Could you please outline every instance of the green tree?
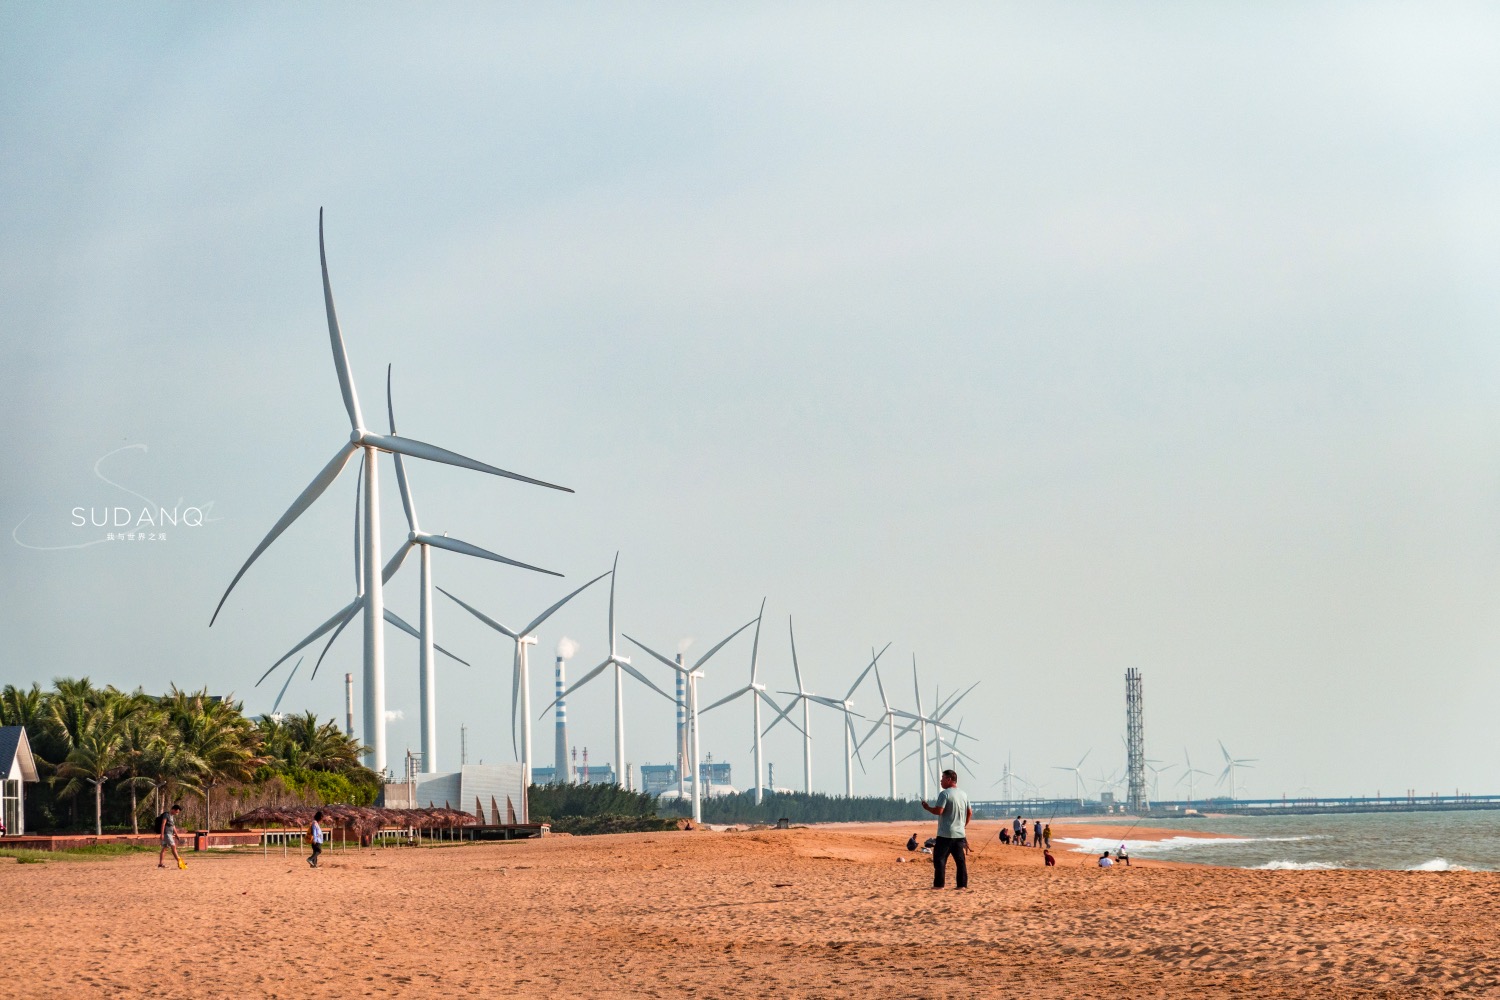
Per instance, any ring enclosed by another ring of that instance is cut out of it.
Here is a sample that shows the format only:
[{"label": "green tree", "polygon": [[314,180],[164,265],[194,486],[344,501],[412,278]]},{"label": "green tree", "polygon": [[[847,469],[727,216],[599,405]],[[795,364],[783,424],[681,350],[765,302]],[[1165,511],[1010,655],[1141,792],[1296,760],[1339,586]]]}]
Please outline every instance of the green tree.
[{"label": "green tree", "polygon": [[95,805],[95,834],[102,834],[102,811],[104,782],[125,772],[129,763],[122,720],[118,719],[113,705],[105,704],[89,713],[82,721],[78,730],[73,736],[73,744],[58,770],[58,776],[70,779],[61,794],[65,797],[73,796],[81,787],[80,781],[93,786]]}]

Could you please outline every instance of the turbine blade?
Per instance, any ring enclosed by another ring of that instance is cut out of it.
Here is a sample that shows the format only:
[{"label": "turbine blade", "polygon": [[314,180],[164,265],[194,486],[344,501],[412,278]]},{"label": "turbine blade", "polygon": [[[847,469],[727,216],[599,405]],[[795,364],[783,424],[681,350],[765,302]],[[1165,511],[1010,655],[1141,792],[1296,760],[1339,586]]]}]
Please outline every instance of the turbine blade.
[{"label": "turbine blade", "polygon": [[512,631],[475,608],[439,586],[438,590],[481,621],[493,629],[514,640],[519,639],[520,635]]},{"label": "turbine blade", "polygon": [[360,596],[337,612],[273,664],[254,685],[258,687],[261,682],[282,663],[335,627],[340,627],[362,607],[364,598]]},{"label": "turbine blade", "polygon": [[[781,721],[785,719],[795,727],[795,723],[790,721],[789,714],[798,702],[795,697],[794,700],[788,704],[786,708],[780,710],[777,715],[762,731],[763,736],[767,734]],[[800,727],[796,727],[800,731]]]},{"label": "turbine blade", "polygon": [[694,663],[692,669],[696,670],[729,642],[751,625],[756,623],[757,620],[752,620],[735,630],[710,649]]},{"label": "turbine blade", "polygon": [[795,646],[795,638],[792,618],[789,614],[789,635],[794,671],[794,675],[799,694],[805,691],[800,676],[800,671]]},{"label": "turbine blade", "polygon": [[446,649],[440,644],[434,643],[434,650],[465,666],[472,666],[472,664]]},{"label": "turbine blade", "polygon": [[617,549],[610,573],[611,579],[610,596],[608,610],[608,628],[609,652],[612,657],[616,652],[616,635],[614,619],[615,595],[615,589],[617,578],[617,570],[619,553]]},{"label": "turbine blade", "polygon": [[675,703],[675,698],[664,691],[632,665],[620,660],[615,661],[625,672],[657,693],[667,700]]},{"label": "turbine blade", "polygon": [[764,596],[755,622],[755,629],[752,647],[751,678],[750,682],[753,686],[756,682],[758,668],[758,643],[766,600]]},{"label": "turbine blade", "polygon": [[522,633],[524,635],[529,635],[554,613],[583,591],[610,574],[606,572],[585,583],[551,606],[526,626]]},{"label": "turbine blade", "polygon": [[622,637],[633,644],[646,653],[675,671],[684,673],[687,672],[684,668],[680,666],[674,661],[654,650],[637,640],[627,634],[622,633]]},{"label": "turbine blade", "polygon": [[363,444],[393,453],[441,463],[566,492],[575,492],[569,488],[553,484],[500,469],[434,445],[408,438],[365,433],[361,440]]},{"label": "turbine blade", "polygon": [[562,574],[502,556],[466,542],[451,537],[422,534],[420,538],[422,543],[457,553],[485,559],[549,575],[561,577]]},{"label": "turbine blade", "polygon": [[755,690],[747,686],[738,690],[714,703],[700,710],[701,713],[705,713],[723,705],[728,704],[746,693]]},{"label": "turbine blade", "polygon": [[[399,493],[410,532],[417,533],[419,529],[401,455],[397,452],[394,456]],[[390,435],[397,435],[391,391],[392,366],[388,364],[387,375],[387,404]]]},{"label": "turbine blade", "polygon": [[276,714],[278,708],[291,682],[302,663],[304,658],[299,658],[296,664],[289,673],[288,677],[276,699],[271,710],[272,715]]},{"label": "turbine blade", "polygon": [[361,449],[359,464],[357,468],[355,506],[353,524],[355,586],[357,593],[361,588],[363,583],[362,578],[362,555],[361,533],[362,513],[361,500],[363,473],[365,454]]},{"label": "turbine blade", "polygon": [[323,660],[340,634],[364,608],[364,598],[362,594],[347,610],[345,617],[341,620],[327,641],[315,664],[309,680],[314,680]]},{"label": "turbine blade", "polygon": [[342,447],[298,497],[267,534],[236,574],[216,607],[210,622],[211,628],[230,593],[251,565],[293,521],[313,503],[338,476],[358,446],[351,442]]},{"label": "turbine blade", "polygon": [[519,704],[520,684],[521,679],[520,674],[521,646],[518,641],[513,659],[512,682],[512,731],[513,753],[515,757],[519,762],[518,735],[517,716]]},{"label": "turbine blade", "polygon": [[856,680],[847,693],[844,700],[848,702],[864,679],[874,667],[873,661],[859,674]]},{"label": "turbine blade", "polygon": [[389,608],[384,608],[384,620],[388,622],[407,634],[420,640],[421,636],[420,632],[408,623]]},{"label": "turbine blade", "polygon": [[407,555],[414,546],[414,542],[408,540],[399,547],[382,571],[382,584],[388,582],[397,571]]},{"label": "turbine blade", "polygon": [[363,428],[363,423],[343,339],[340,330],[333,300],[327,266],[323,227],[323,213],[320,207],[319,218],[319,241],[320,261],[327,319],[334,361],[344,403],[351,422],[351,429],[356,430]]}]

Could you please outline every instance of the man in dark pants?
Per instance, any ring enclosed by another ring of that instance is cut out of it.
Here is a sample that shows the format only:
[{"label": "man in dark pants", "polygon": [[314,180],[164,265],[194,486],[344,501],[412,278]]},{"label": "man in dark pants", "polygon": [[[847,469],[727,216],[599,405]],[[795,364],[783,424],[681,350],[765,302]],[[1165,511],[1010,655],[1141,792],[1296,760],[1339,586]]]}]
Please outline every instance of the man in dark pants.
[{"label": "man in dark pants", "polygon": [[965,829],[972,816],[968,795],[958,788],[958,776],[955,770],[944,770],[940,778],[941,790],[933,806],[922,801],[923,810],[939,817],[935,846],[933,850],[934,874],[934,889],[944,888],[947,858],[951,855],[955,863],[957,889],[966,889],[968,883],[965,852],[966,846]]}]

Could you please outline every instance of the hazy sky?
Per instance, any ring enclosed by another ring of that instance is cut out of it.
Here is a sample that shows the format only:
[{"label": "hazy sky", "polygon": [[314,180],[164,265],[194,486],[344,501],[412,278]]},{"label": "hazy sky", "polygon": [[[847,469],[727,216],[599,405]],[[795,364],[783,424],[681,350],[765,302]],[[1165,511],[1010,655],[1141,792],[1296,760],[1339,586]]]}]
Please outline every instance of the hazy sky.
[{"label": "hazy sky", "polygon": [[[423,526],[568,574],[565,582],[437,553],[436,582],[517,625],[620,556],[618,612],[624,630],[671,652],[687,636],[700,652],[767,604],[762,663],[772,691],[791,687],[787,615],[812,689],[838,694],[887,640],[886,680],[909,708],[914,652],[928,693],[983,681],[958,713],[976,737],[976,797],[990,796],[1003,763],[1060,795],[1086,750],[1088,776],[1123,766],[1124,670],[1144,671],[1150,756],[1220,771],[1218,740],[1258,765],[1242,773],[1245,795],[1497,791],[1493,711],[1500,689],[1500,14],[1487,5],[1183,5],[701,6],[0,6],[0,416],[11,446],[0,490],[3,683],[81,674],[126,688],[207,687],[268,711],[282,676],[252,687],[266,666],[352,596],[352,468],[248,573],[211,630],[208,617],[237,567],[348,434],[324,325],[315,225],[325,207],[332,284],[367,420],[380,430],[384,365],[393,362],[401,432],[576,490],[574,497],[424,463],[410,466]],[[463,722],[474,758],[509,759],[509,646],[444,601],[438,639],[474,663],[441,667],[441,764],[456,764]],[[208,506],[210,522],[157,541],[95,543],[103,529],[72,526],[71,509],[142,504]],[[536,659],[537,712],[549,698],[551,649],[564,633],[581,641],[574,677],[606,653],[602,586],[548,623]],[[417,743],[416,642],[388,632],[392,760]],[[282,707],[342,717],[342,673],[359,670],[360,636],[351,629],[310,684],[303,668]],[[626,756],[637,764],[671,759],[671,705],[632,688]],[[573,741],[609,759],[611,695],[605,677],[570,700]],[[703,747],[749,779],[749,704],[710,715]],[[816,784],[842,788],[838,719],[814,717]],[[749,679],[743,639],[712,660],[703,695],[711,701]],[[799,783],[801,740],[785,728],[768,741],[778,786]],[[382,466],[385,550],[405,537],[389,460]],[[416,620],[415,562],[386,588],[391,607]],[[884,764],[871,759],[858,791],[884,791]],[[537,726],[537,763],[552,763],[550,721]]]}]

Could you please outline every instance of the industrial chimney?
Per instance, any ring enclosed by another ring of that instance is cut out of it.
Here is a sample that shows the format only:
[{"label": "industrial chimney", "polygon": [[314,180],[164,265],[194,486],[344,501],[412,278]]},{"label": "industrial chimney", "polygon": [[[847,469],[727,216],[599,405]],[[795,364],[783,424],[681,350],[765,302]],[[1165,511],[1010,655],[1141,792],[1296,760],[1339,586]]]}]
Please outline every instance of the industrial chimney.
[{"label": "industrial chimney", "polygon": [[554,783],[567,784],[572,783],[569,771],[566,716],[566,706],[563,695],[566,687],[565,678],[565,659],[560,655],[555,658],[555,694],[556,698],[555,727],[555,770],[553,779]]},{"label": "industrial chimney", "polygon": [[346,693],[346,738],[353,738],[354,714],[353,677],[352,673],[346,673],[345,679]]}]

